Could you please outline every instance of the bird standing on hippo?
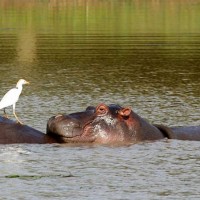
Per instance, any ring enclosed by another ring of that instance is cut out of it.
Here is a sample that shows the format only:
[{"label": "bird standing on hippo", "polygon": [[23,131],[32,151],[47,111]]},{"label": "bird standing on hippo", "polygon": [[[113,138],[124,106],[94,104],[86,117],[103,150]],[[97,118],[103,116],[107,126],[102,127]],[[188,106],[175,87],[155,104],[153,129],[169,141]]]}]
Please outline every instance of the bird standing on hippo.
[{"label": "bird standing on hippo", "polygon": [[45,134],[28,126],[14,123],[10,120],[0,117],[0,144],[17,143],[69,143],[86,144],[121,145],[132,144],[144,141],[153,141],[165,138],[171,139],[188,140],[195,140],[200,141],[200,126],[180,127],[169,127],[162,125],[153,125],[149,123],[144,119],[135,113],[133,111],[130,107],[123,107],[114,104],[108,105],[102,103],[95,107],[91,106],[87,107],[85,111],[68,114],[54,116],[49,119],[47,123],[47,130]]},{"label": "bird standing on hippo", "polygon": [[15,109],[16,103],[18,100],[23,88],[22,86],[25,84],[29,84],[29,82],[23,79],[20,79],[17,83],[15,88],[10,89],[3,97],[0,102],[0,109],[4,109],[4,113],[7,119],[7,115],[5,109],[5,108],[9,106],[13,106],[13,113],[18,122],[18,123],[22,124],[22,123],[17,116],[15,112]]}]

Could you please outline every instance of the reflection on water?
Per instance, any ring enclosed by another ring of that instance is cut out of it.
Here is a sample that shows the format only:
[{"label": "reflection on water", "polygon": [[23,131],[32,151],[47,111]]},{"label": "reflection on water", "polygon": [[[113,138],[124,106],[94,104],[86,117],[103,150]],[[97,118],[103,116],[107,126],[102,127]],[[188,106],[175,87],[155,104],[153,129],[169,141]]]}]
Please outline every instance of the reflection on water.
[{"label": "reflection on water", "polygon": [[[28,37],[30,34],[24,35],[24,39],[18,40],[15,35],[7,34],[1,34],[0,39],[2,53],[0,54],[1,66],[1,74],[2,80],[0,84],[2,91],[1,95],[3,95],[7,89],[16,83],[19,78],[23,77],[33,83],[23,91],[24,96],[17,105],[20,115],[36,127],[45,131],[46,121],[50,116],[60,112],[72,112],[77,111],[86,107],[91,104],[96,105],[101,102],[110,103],[118,103],[124,105],[130,105],[151,121],[155,121],[159,119],[158,124],[163,122],[173,125],[194,124],[199,124],[199,66],[200,62],[199,55],[199,36],[195,34],[181,35],[173,34],[166,36],[162,34],[151,35],[147,34],[140,35],[126,36],[78,35],[68,35],[36,34],[33,40]],[[198,115],[193,118],[190,117],[194,115]]]},{"label": "reflection on water", "polygon": [[15,32],[20,28],[21,29],[34,30],[38,32],[53,33],[92,34],[90,33],[107,34],[120,34],[147,33],[188,33],[188,29],[192,33],[199,33],[200,31],[199,18],[200,0],[169,0],[165,1],[159,0],[148,0],[150,1],[132,0],[125,1],[117,0],[85,0],[48,0],[50,1],[34,0],[29,1],[23,0],[19,1],[15,0],[11,1],[1,0],[0,5],[0,13],[2,26],[2,30],[11,30]]},{"label": "reflection on water", "polygon": [[[96,105],[101,102],[109,104],[114,103],[132,106],[133,110],[151,122],[169,125],[200,125],[199,117],[200,93],[199,87],[200,77],[200,60],[199,56],[200,48],[200,1],[196,0],[190,1],[185,0],[171,1],[151,0],[147,1],[137,0],[131,1],[90,0],[84,1],[80,0],[44,1],[37,0],[23,1],[12,1],[0,0],[0,96],[16,84],[19,78],[24,78],[32,83],[25,87],[16,108],[19,117],[27,124],[45,132],[47,119],[51,116],[60,113],[68,113],[83,110],[89,105]],[[199,147],[199,142],[167,141],[141,144],[123,148],[89,147],[72,148],[64,146],[44,145],[14,145],[0,146],[0,182],[2,190],[0,192],[2,198],[9,196],[19,198],[53,198],[88,199],[87,197],[94,199],[140,199],[144,198],[153,199],[168,198],[172,199],[195,198],[199,191],[198,174],[199,158],[197,154]]]}]

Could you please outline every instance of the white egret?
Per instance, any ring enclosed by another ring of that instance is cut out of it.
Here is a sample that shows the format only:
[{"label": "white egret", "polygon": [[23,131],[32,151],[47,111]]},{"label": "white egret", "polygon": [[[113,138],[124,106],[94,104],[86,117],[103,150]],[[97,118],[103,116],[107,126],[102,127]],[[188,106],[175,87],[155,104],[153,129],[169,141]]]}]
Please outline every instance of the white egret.
[{"label": "white egret", "polygon": [[7,107],[12,105],[13,107],[13,113],[15,117],[20,124],[22,124],[22,123],[18,118],[15,112],[15,110],[16,102],[17,102],[22,91],[22,86],[25,84],[29,84],[29,82],[23,79],[20,79],[17,83],[15,88],[13,88],[10,90],[5,94],[0,102],[0,109],[4,109],[4,113],[6,116],[7,118],[7,115],[5,109]]}]

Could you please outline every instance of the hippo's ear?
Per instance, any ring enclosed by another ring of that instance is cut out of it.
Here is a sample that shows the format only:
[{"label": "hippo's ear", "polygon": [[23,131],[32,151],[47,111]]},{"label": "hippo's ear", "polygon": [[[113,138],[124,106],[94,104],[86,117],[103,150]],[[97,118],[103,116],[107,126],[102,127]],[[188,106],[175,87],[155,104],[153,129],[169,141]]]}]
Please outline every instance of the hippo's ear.
[{"label": "hippo's ear", "polygon": [[123,108],[118,112],[121,116],[126,117],[128,117],[130,115],[132,110],[131,111],[131,107],[127,107]]},{"label": "hippo's ear", "polygon": [[96,108],[96,111],[97,115],[103,115],[107,114],[109,110],[108,106],[106,106],[106,105],[102,103],[103,104],[99,104]]}]

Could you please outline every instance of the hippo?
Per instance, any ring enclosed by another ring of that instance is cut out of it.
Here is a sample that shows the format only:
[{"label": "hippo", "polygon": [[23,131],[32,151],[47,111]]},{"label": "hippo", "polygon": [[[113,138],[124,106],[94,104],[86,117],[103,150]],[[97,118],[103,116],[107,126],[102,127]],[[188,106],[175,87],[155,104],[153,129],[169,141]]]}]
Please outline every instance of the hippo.
[{"label": "hippo", "polygon": [[25,143],[32,143],[39,144],[54,143],[87,144],[109,144],[117,145],[132,144],[144,141],[153,141],[166,138],[170,139],[189,140],[193,140],[200,141],[200,126],[176,127],[168,127],[164,125],[160,125],[150,124],[149,122],[138,115],[129,107],[123,107],[114,104],[108,105],[101,103],[97,107],[89,106],[83,111],[70,114],[57,115],[52,117],[48,120],[46,134],[35,129],[29,126],[20,124],[6,118],[0,116],[0,144]]},{"label": "hippo", "polygon": [[39,131],[26,125],[23,125],[12,120],[0,116],[0,144],[4,144],[23,143],[33,143],[40,144],[51,143],[55,143],[57,142],[54,138]]},{"label": "hippo", "polygon": [[189,140],[200,140],[200,126],[178,127],[168,127],[164,125],[155,125],[149,123],[149,122],[138,115],[129,107],[123,107],[114,104],[108,105],[101,103],[96,107],[90,106],[85,109],[87,110],[66,115],[66,114],[54,116],[49,119],[47,125],[47,129],[46,134],[56,139],[60,143],[82,143],[105,144],[130,144],[137,143],[143,141],[153,141],[162,139],[166,138],[170,139]]}]

